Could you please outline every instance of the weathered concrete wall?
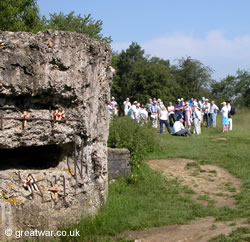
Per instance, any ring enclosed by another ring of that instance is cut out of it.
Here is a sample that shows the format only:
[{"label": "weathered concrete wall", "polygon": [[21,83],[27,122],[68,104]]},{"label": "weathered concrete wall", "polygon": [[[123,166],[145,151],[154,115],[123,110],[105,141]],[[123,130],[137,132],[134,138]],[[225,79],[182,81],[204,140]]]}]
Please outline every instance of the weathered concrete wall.
[{"label": "weathered concrete wall", "polygon": [[113,71],[110,66],[111,58],[111,50],[108,45],[88,38],[81,34],[57,31],[45,31],[37,34],[25,33],[0,32],[0,192],[0,235],[5,228],[18,229],[27,229],[32,228],[45,229],[54,228],[63,223],[69,223],[78,221],[82,213],[94,214],[106,200],[107,192],[107,141],[109,129],[109,118],[106,106],[110,98],[110,93]]},{"label": "weathered concrete wall", "polygon": [[129,150],[125,149],[116,149],[108,148],[108,175],[113,178],[116,179],[120,177],[125,177],[129,175],[131,171],[130,158],[130,154]]}]

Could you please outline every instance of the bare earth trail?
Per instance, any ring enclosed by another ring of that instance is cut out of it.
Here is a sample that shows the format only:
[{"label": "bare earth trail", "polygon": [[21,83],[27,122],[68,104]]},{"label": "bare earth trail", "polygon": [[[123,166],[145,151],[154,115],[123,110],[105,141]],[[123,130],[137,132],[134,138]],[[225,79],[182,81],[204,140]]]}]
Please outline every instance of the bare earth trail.
[{"label": "bare earth trail", "polygon": [[[152,160],[147,163],[152,168],[163,172],[170,178],[178,178],[182,185],[186,185],[194,191],[193,198],[207,206],[209,201],[213,200],[215,202],[215,206],[220,207],[226,206],[234,208],[235,204],[235,195],[240,192],[240,187],[242,183],[241,180],[233,176],[226,170],[217,166],[211,165],[200,165],[193,160],[181,159],[170,159],[166,160]],[[240,219],[232,221],[222,222],[216,222],[213,217],[205,217],[207,218],[196,219],[185,225],[172,225],[146,229],[142,231],[128,231],[121,234],[127,239],[133,239],[138,242],[180,242],[184,241],[191,242],[206,242],[215,237],[221,234],[227,235],[237,228],[242,226],[250,228],[250,224],[246,224],[244,219]]]}]

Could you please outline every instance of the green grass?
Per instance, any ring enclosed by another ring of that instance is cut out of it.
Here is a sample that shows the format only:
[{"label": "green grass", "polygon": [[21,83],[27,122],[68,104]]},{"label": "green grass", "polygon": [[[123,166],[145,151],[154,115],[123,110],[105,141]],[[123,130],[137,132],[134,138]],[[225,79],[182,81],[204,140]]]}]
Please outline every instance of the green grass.
[{"label": "green grass", "polygon": [[[100,213],[94,218],[83,218],[79,225],[75,225],[70,228],[72,230],[76,228],[79,229],[82,236],[78,241],[100,241],[101,237],[112,239],[112,236],[123,231],[130,230],[136,230],[151,227],[160,226],[164,224],[183,224],[190,220],[200,217],[206,216],[210,214],[210,209],[204,207],[200,204],[194,201],[191,197],[183,195],[182,190],[186,194],[193,194],[192,190],[181,186],[177,179],[169,180],[158,172],[151,170],[148,166],[144,165],[142,168],[142,173],[137,184],[130,184],[123,178],[109,185],[109,194],[107,204]],[[65,237],[63,241],[67,241]]]},{"label": "green grass", "polygon": [[[219,118],[217,128],[202,128],[202,134],[191,138],[185,137],[178,137],[167,135],[158,135],[159,149],[147,155],[147,160],[154,159],[177,158],[184,158],[196,160],[189,166],[195,169],[197,172],[201,172],[200,164],[215,164],[225,168],[235,176],[243,180],[241,191],[236,197],[237,204],[235,209],[226,207],[220,208],[216,208],[212,200],[207,207],[197,202],[191,197],[193,191],[180,183],[178,179],[168,179],[159,172],[154,171],[144,164],[142,167],[142,172],[138,177],[138,181],[134,184],[129,183],[126,179],[121,179],[109,185],[109,192],[108,199],[106,204],[96,217],[90,218],[83,218],[78,225],[73,225],[67,229],[72,230],[76,228],[80,230],[81,237],[72,239],[69,241],[109,241],[113,240],[117,241],[116,235],[127,230],[136,230],[151,227],[172,224],[183,224],[198,217],[213,216],[218,220],[231,220],[234,218],[246,217],[250,221],[250,111],[246,110],[237,114],[233,119],[233,131],[222,134]],[[224,190],[234,190],[229,183]],[[216,241],[227,241],[216,237]],[[63,242],[70,238],[61,238]],[[216,138],[226,138],[226,140],[221,140]],[[239,236],[244,236],[242,230]]]},{"label": "green grass", "polygon": [[222,234],[210,240],[212,242],[231,242],[246,241],[250,241],[250,229],[246,227],[240,227],[232,232],[229,236],[226,236]]},{"label": "green grass", "polygon": [[[220,119],[217,123],[217,128],[202,128],[202,135],[193,137],[191,139],[183,137],[164,137],[160,136],[163,140],[160,141],[168,148],[157,152],[151,153],[148,157],[148,159],[179,158],[186,158],[195,160],[197,162],[193,162],[193,166],[196,166],[197,171],[200,169],[197,163],[202,164],[214,164],[226,168],[230,173],[243,180],[243,185],[240,194],[236,196],[237,204],[237,213],[239,217],[250,217],[250,141],[250,110],[243,110],[233,118],[233,131],[222,134],[221,131]],[[218,139],[219,138],[226,138],[226,141]],[[226,189],[233,191],[232,190],[228,185]]]}]

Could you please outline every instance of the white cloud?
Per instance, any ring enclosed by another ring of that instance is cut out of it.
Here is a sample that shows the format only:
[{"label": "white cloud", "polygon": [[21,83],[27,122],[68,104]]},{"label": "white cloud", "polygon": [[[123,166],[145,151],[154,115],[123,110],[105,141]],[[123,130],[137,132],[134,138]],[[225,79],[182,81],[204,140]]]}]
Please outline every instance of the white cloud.
[{"label": "white cloud", "polygon": [[[217,30],[215,31],[208,32],[204,38],[197,38],[192,35],[176,34],[147,41],[143,43],[139,43],[145,51],[146,54],[150,54],[152,56],[156,56],[161,58],[168,59],[173,63],[174,60],[184,57],[190,56],[195,59],[200,60],[204,65],[208,65],[215,71],[214,78],[219,79],[226,77],[229,74],[234,75],[238,69],[250,69],[250,35],[240,36],[230,39],[226,37],[222,31]],[[126,49],[131,43],[113,43],[112,46],[114,50]]]}]

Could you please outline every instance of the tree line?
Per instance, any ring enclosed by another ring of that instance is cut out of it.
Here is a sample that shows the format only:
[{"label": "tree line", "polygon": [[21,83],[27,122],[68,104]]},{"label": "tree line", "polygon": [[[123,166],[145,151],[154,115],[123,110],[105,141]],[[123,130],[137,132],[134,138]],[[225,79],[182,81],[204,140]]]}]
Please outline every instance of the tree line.
[{"label": "tree line", "polygon": [[[250,72],[247,70],[238,70],[234,76],[230,75],[219,81],[215,81],[212,77],[213,70],[199,61],[190,57],[182,58],[177,60],[177,64],[171,65],[169,60],[165,60],[157,57],[149,57],[138,43],[132,42],[130,46],[125,50],[113,53],[112,65],[116,71],[113,81],[111,95],[115,96],[120,106],[127,97],[140,102],[146,103],[149,97],[161,98],[166,103],[170,101],[175,102],[176,99],[182,97],[187,100],[192,97],[199,98],[204,96],[219,103],[227,99],[234,99],[239,105],[250,107]],[[67,14],[61,13],[50,13],[48,18],[41,15],[37,4],[37,0],[0,0],[0,30],[7,31],[14,31],[36,32],[48,29],[62,30],[76,32],[84,34],[91,38],[103,41],[109,43],[112,41],[110,36],[104,36],[101,34],[103,21],[99,20],[94,20],[89,13],[87,16],[75,15],[74,11]]]},{"label": "tree line", "polygon": [[0,0],[0,30],[5,31],[11,31],[15,32],[20,31],[29,32],[33,32],[35,33],[47,29],[51,29],[67,31],[76,32],[84,34],[91,38],[103,41],[109,43],[112,41],[110,36],[105,37],[101,34],[103,22],[100,20],[95,20],[91,17],[91,13],[85,16],[77,15],[73,11],[67,14],[61,13],[50,13],[48,19],[40,14],[39,8],[37,4],[37,0]]},{"label": "tree line", "polygon": [[150,97],[161,98],[164,103],[168,103],[170,101],[175,102],[177,98],[183,97],[185,101],[192,97],[199,98],[204,97],[215,100],[218,104],[228,99],[233,99],[238,105],[250,107],[250,72],[243,70],[238,70],[235,76],[228,76],[218,82],[212,78],[213,70],[208,66],[206,66],[198,60],[188,57],[177,60],[177,64],[171,65],[169,60],[162,59],[148,56],[138,43],[132,42],[130,46],[125,50],[123,50],[119,53],[113,53],[113,57],[112,64],[116,71],[112,87],[112,95],[116,97],[119,104],[122,105],[123,101],[128,97],[139,102],[146,103]]}]

